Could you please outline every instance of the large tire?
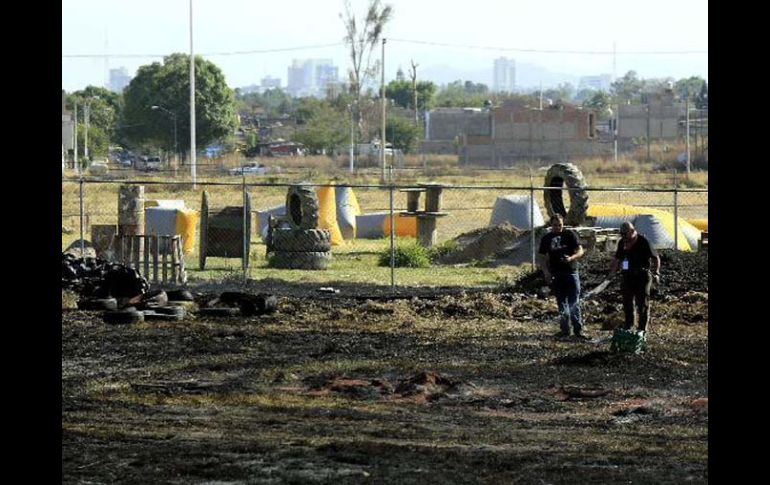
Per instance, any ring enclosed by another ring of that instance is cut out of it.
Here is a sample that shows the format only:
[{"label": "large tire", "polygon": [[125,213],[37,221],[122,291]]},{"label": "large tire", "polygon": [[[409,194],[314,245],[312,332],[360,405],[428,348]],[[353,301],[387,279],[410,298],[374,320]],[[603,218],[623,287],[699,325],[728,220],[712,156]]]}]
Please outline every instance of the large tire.
[{"label": "large tire", "polygon": [[179,290],[170,290],[166,292],[169,302],[174,301],[185,301],[190,302],[194,301],[194,297],[190,291],[181,289]]},{"label": "large tire", "polygon": [[275,251],[269,259],[269,265],[274,268],[289,269],[300,269],[323,270],[328,268],[332,260],[331,252],[289,252]]},{"label": "large tire", "polygon": [[286,213],[288,221],[292,228],[297,229],[314,229],[318,226],[319,214],[319,204],[317,195],[313,186],[304,184],[299,185],[293,185],[289,187],[286,200]]},{"label": "large tire", "polygon": [[115,324],[120,325],[140,323],[144,321],[144,314],[138,311],[125,310],[121,311],[108,311],[103,314],[103,319],[106,324]]},{"label": "large tire", "polygon": [[331,232],[326,229],[274,229],[272,233],[271,251],[294,252],[327,252],[331,250]]},{"label": "large tire", "polygon": [[567,187],[570,195],[570,206],[568,211],[565,207],[563,199],[562,190],[544,190],[545,206],[549,217],[555,214],[559,214],[565,217],[564,224],[570,226],[580,226],[585,220],[588,207],[588,195],[585,190],[586,184],[583,176],[578,167],[573,164],[553,164],[545,175],[545,187]]},{"label": "large tire", "polygon": [[117,310],[117,300],[114,298],[85,298],[87,299],[82,299],[77,302],[78,309],[83,310]]},{"label": "large tire", "polygon": [[234,317],[240,315],[240,309],[238,308],[215,307],[213,308],[200,308],[197,313],[202,316],[215,317]]}]

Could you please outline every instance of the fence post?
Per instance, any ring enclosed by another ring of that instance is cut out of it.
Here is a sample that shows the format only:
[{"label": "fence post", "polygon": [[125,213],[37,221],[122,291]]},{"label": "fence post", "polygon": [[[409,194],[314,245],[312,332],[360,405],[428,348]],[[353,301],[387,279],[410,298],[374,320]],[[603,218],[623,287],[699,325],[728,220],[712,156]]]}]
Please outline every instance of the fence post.
[{"label": "fence post", "polygon": [[530,216],[531,250],[531,260],[533,272],[535,270],[536,264],[535,234],[534,229],[534,205],[535,201],[534,194],[534,187],[532,173],[530,166]]},{"label": "fence post", "polygon": [[242,266],[244,283],[248,281],[249,261],[249,253],[250,249],[249,245],[250,235],[248,232],[250,229],[249,219],[250,215],[249,210],[249,205],[247,202],[247,194],[245,180],[245,172],[242,166],[242,192],[243,214],[243,234],[242,238],[243,254],[243,264]]},{"label": "fence post", "polygon": [[395,244],[394,240],[395,226],[394,199],[394,195],[395,185],[392,176],[392,165],[391,168],[389,192],[390,226],[390,258],[391,280],[391,291],[394,295],[396,291],[395,286]]},{"label": "fence post", "polygon": [[675,169],[674,174],[674,237],[675,249],[677,250],[679,249],[678,242],[679,224],[678,226],[678,185],[677,172]]},{"label": "fence post", "polygon": [[80,225],[80,240],[81,258],[85,258],[84,226],[84,180],[81,174],[79,182],[79,199],[80,205],[79,209]]}]

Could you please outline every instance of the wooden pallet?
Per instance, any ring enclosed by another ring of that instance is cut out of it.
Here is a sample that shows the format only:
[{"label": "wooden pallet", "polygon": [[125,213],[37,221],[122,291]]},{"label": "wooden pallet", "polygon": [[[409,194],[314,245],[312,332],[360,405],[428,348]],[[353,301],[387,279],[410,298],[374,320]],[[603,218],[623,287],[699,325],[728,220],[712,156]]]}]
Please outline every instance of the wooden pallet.
[{"label": "wooden pallet", "polygon": [[184,284],[188,281],[182,248],[181,235],[116,235],[118,261],[136,270],[152,284]]}]

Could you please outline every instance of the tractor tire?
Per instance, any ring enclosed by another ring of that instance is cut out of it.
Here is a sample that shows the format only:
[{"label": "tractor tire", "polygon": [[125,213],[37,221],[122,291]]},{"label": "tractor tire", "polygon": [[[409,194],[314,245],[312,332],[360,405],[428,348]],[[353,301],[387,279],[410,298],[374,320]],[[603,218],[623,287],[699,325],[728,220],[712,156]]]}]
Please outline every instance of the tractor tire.
[{"label": "tractor tire", "polygon": [[318,226],[319,214],[319,203],[317,195],[313,186],[304,184],[290,186],[287,193],[286,202],[286,214],[288,222],[293,229],[314,229]]},{"label": "tractor tire", "polygon": [[240,308],[214,307],[212,308],[202,308],[198,310],[198,314],[202,316],[215,317],[234,317],[240,315]]},{"label": "tractor tire", "polygon": [[331,250],[331,232],[326,229],[276,229],[272,231],[272,242],[271,247],[272,251],[291,252],[327,252]]},{"label": "tractor tire", "polygon": [[332,260],[331,252],[290,252],[274,251],[269,259],[269,266],[274,268],[293,269],[324,270],[328,268]]},{"label": "tractor tire", "polygon": [[190,302],[194,301],[194,297],[190,291],[186,290],[170,290],[166,292],[167,294],[168,301],[185,301]]},{"label": "tractor tire", "polygon": [[155,313],[163,315],[167,315],[176,316],[180,318],[180,319],[186,317],[188,311],[184,307],[178,306],[163,306],[165,307],[160,307],[152,309]]},{"label": "tractor tire", "polygon": [[82,299],[77,302],[78,309],[83,310],[117,310],[117,300],[114,298],[89,298],[85,299]]},{"label": "tractor tire", "polygon": [[564,216],[564,224],[568,226],[580,226],[585,220],[588,207],[588,195],[585,189],[586,185],[584,177],[578,167],[573,164],[565,163],[553,164],[546,173],[544,186],[549,187],[567,187],[570,195],[570,206],[568,211],[564,204],[562,190],[544,190],[545,206],[549,217],[558,214]]},{"label": "tractor tire", "polygon": [[184,319],[184,315],[178,314],[171,314],[159,312],[160,308],[152,310],[147,310],[142,312],[146,321],[180,321]]},{"label": "tractor tire", "polygon": [[144,314],[137,311],[129,311],[124,310],[120,311],[108,311],[103,314],[103,321],[108,324],[122,325],[129,324],[139,323],[144,321]]}]

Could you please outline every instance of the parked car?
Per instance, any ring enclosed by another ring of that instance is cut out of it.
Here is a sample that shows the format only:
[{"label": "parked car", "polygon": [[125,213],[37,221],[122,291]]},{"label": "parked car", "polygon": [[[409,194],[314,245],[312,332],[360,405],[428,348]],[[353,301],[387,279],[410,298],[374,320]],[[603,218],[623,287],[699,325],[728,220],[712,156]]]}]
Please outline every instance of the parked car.
[{"label": "parked car", "polygon": [[243,165],[243,166],[234,168],[229,170],[230,175],[240,175],[247,174],[264,175],[271,171],[269,168],[262,164],[252,162]]},{"label": "parked car", "polygon": [[135,167],[137,170],[150,171],[159,171],[161,167],[161,161],[159,157],[152,157],[142,156],[137,159],[135,163]]}]

